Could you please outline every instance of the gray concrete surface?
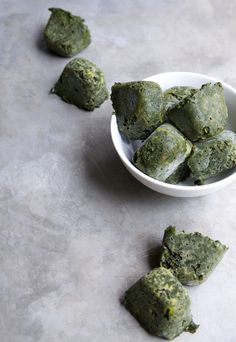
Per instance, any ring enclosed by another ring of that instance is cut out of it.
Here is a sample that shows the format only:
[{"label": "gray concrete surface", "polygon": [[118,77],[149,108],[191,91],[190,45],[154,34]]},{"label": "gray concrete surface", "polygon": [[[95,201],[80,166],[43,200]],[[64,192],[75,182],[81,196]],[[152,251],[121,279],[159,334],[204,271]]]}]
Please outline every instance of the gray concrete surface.
[{"label": "gray concrete surface", "polygon": [[203,198],[181,199],[166,197],[153,192],[140,184],[127,173],[116,155],[111,142],[109,128],[111,105],[108,100],[99,110],[89,113],[62,102],[57,96],[48,93],[68,60],[47,53],[41,38],[42,29],[49,15],[47,8],[54,6],[66,8],[84,17],[91,30],[93,40],[91,46],[80,54],[92,60],[104,70],[109,88],[116,81],[138,80],[163,71],[188,71],[205,73],[219,78],[236,87],[235,1],[209,0],[161,0],[157,1],[73,0],[67,1],[1,0],[0,5],[0,247],[0,342],[129,342],[160,341],[147,334],[121,305],[119,301],[126,288],[157,263],[158,250],[165,226],[172,224],[188,231],[197,230],[222,241],[231,248],[206,284],[190,289],[194,319],[201,325],[196,335],[183,334],[175,340],[181,342],[236,342],[236,228],[235,219],[236,197],[236,183],[215,194]]}]

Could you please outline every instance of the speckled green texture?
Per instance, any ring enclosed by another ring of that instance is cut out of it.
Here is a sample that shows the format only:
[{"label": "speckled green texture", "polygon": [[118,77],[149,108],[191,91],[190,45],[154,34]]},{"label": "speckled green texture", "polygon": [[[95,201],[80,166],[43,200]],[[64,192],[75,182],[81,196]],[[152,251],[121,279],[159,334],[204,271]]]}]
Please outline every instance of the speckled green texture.
[{"label": "speckled green texture", "polygon": [[162,246],[162,250],[160,264],[164,267],[171,270],[183,285],[198,285],[205,281],[220,261],[228,248],[224,245],[207,237],[198,232],[193,233],[177,232],[175,227],[169,226],[165,231]]},{"label": "speckled green texture", "polygon": [[190,155],[192,145],[173,125],[166,123],[158,127],[138,149],[134,154],[133,159],[133,164],[140,170],[149,176],[164,182],[174,173],[176,173],[173,179],[177,181],[183,179],[183,174],[179,172],[176,172],[180,165],[185,162],[186,158]]},{"label": "speckled green texture", "polygon": [[168,118],[187,138],[194,142],[197,141],[203,141],[223,131],[226,127],[228,115],[226,104],[225,105],[224,93],[222,85],[219,82],[214,84],[209,83],[204,85],[192,95],[184,98],[181,102],[168,112]]},{"label": "speckled green texture", "polygon": [[164,93],[164,108],[166,112],[167,112],[172,109],[177,105],[185,98],[194,94],[197,90],[197,89],[192,87],[186,86],[177,86],[167,89]]},{"label": "speckled green texture", "polygon": [[64,69],[60,77],[52,91],[61,97],[65,101],[69,103],[73,104],[80,108],[86,109],[91,111],[100,106],[108,97],[108,93],[105,82],[104,74],[95,64],[84,58],[75,58],[68,63]]},{"label": "speckled green texture", "polygon": [[90,44],[91,40],[90,33],[88,27],[84,24],[84,19],[78,16],[74,16],[69,12],[59,8],[49,8],[49,11],[51,11],[51,15],[44,31],[44,37],[47,45],[50,50],[59,55],[65,57],[69,57],[74,55],[78,53],[84,49]]},{"label": "speckled green texture", "polygon": [[163,95],[161,88],[157,83],[149,81],[136,81],[138,82],[116,83],[112,86],[111,98],[116,117],[119,130],[128,138],[132,140],[147,138],[157,126],[164,122]]},{"label": "speckled green texture", "polygon": [[177,184],[182,181],[186,180],[189,176],[190,174],[190,170],[187,164],[187,159],[186,161],[179,165],[175,172],[172,173],[165,181],[166,183],[173,184]]},{"label": "speckled green texture", "polygon": [[192,154],[188,161],[188,165],[191,171],[192,176],[195,178],[198,184],[203,184],[205,180],[222,172],[228,169],[230,169],[236,166],[236,136],[234,132],[228,131],[224,131],[224,132],[214,137],[209,139],[204,142],[194,145]]},{"label": "speckled green texture", "polygon": [[124,302],[125,306],[130,312],[149,333],[153,335],[163,337],[169,340],[173,339],[184,331],[195,332],[198,327],[192,320],[192,317],[190,307],[190,299],[186,290],[170,271],[162,267],[153,270],[144,276],[125,293]]}]

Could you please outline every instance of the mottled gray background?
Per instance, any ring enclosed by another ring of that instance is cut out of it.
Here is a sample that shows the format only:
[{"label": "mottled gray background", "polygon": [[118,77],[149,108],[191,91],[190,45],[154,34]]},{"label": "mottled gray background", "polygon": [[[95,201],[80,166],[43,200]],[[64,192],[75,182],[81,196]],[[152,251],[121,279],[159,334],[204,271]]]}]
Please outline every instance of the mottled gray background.
[{"label": "mottled gray background", "polygon": [[81,53],[96,63],[104,70],[109,88],[114,82],[141,79],[160,72],[171,71],[188,71],[204,73],[221,79],[236,87],[236,24],[235,20],[236,2],[217,0],[162,0],[156,1],[61,0],[53,1],[39,0],[1,0],[0,7],[0,251],[0,342],[141,342],[159,340],[148,335],[119,303],[119,299],[127,287],[157,263],[158,248],[165,228],[170,223],[188,231],[198,230],[224,242],[230,246],[230,250],[207,282],[190,290],[194,319],[201,325],[196,335],[182,334],[176,342],[234,342],[236,334],[236,226],[235,219],[236,197],[236,183],[217,193],[203,198],[181,199],[162,196],[146,188],[130,176],[119,161],[111,143],[109,125],[112,108],[109,101],[93,112],[85,112],[63,102],[49,91],[68,60],[50,54],[46,51],[41,38],[41,32],[49,15],[48,6],[61,6],[85,17],[91,31],[93,40],[91,46]]}]

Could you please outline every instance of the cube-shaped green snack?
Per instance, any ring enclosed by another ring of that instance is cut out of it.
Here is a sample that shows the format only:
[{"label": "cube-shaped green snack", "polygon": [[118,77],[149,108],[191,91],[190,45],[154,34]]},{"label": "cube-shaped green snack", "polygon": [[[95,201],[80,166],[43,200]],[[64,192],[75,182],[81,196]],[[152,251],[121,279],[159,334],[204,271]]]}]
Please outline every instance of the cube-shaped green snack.
[{"label": "cube-shaped green snack", "polygon": [[192,87],[186,86],[178,86],[167,89],[164,93],[164,107],[166,112],[170,111],[172,109],[177,105],[185,98],[189,96],[192,96],[197,90],[197,89]]},{"label": "cube-shaped green snack", "polygon": [[223,86],[219,82],[214,84],[209,83],[204,85],[190,96],[186,97],[176,106],[168,112],[168,118],[186,137],[192,141],[202,141],[210,137],[217,135],[225,129],[227,123],[228,113],[225,102]]},{"label": "cube-shaped green snack", "polygon": [[90,111],[101,105],[108,97],[108,93],[103,72],[95,64],[84,58],[75,58],[68,63],[64,69],[59,79],[52,90],[52,92],[60,96],[63,100],[76,106]]},{"label": "cube-shaped green snack", "polygon": [[112,86],[111,98],[116,117],[119,130],[128,138],[132,140],[147,138],[154,130],[158,126],[163,123],[164,119],[163,100],[163,94],[161,88],[157,83],[149,81],[136,81],[138,82],[116,83]]},{"label": "cube-shaped green snack", "polygon": [[172,178],[168,178],[175,173],[174,182],[176,183],[181,180],[182,180],[185,175],[185,169],[181,170],[187,157],[190,155],[192,147],[191,142],[186,139],[175,127],[170,124],[166,123],[158,127],[136,151],[133,157],[133,164],[140,170],[149,176],[164,182]]},{"label": "cube-shaped green snack", "polygon": [[195,178],[198,184],[203,184],[205,180],[220,173],[224,171],[232,168],[236,166],[236,134],[231,131],[224,131],[224,132],[203,142],[195,144],[193,148],[193,152],[188,161],[188,165],[191,171],[193,178]]},{"label": "cube-shaped green snack", "polygon": [[205,281],[220,261],[228,248],[224,245],[207,237],[198,232],[192,233],[187,233],[183,231],[177,232],[175,227],[169,226],[165,231],[162,246],[162,250],[160,262],[161,266],[171,270],[181,283],[185,285],[198,285]]},{"label": "cube-shaped green snack", "polygon": [[190,307],[190,299],[187,291],[172,273],[168,270],[162,267],[153,270],[144,276],[125,293],[124,302],[125,306],[130,312],[149,333],[153,335],[163,337],[169,340],[173,339],[184,331],[188,331],[193,333],[197,330],[198,326],[193,322]]},{"label": "cube-shaped green snack", "polygon": [[84,24],[84,19],[78,16],[74,16],[69,12],[59,8],[49,8],[49,11],[51,11],[51,15],[44,31],[44,37],[47,45],[50,50],[59,55],[65,57],[69,57],[74,55],[78,53],[84,49],[90,44],[91,40],[90,33],[88,27]]}]

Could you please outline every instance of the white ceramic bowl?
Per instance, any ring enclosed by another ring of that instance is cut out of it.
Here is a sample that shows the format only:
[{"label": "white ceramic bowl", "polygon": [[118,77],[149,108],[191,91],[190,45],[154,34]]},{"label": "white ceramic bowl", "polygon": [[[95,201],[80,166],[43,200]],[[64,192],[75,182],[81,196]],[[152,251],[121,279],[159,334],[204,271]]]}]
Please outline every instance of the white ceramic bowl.
[{"label": "white ceramic bowl", "polygon": [[[189,179],[177,185],[168,184],[154,179],[148,176],[136,168],[131,162],[133,153],[139,144],[139,142],[131,142],[121,134],[118,129],[115,115],[112,115],[111,124],[111,135],[114,146],[122,162],[129,172],[138,180],[146,186],[158,192],[168,195],[178,197],[193,197],[207,195],[226,186],[236,179],[236,168],[223,173],[216,177],[212,178],[205,184],[200,186],[196,185]],[[209,82],[217,82],[220,80],[201,74],[186,72],[169,72],[155,75],[145,79],[146,80],[157,82],[161,87],[163,91],[174,86],[186,86],[199,87],[203,84]],[[236,90],[227,84],[221,81],[224,88],[226,102],[229,114],[228,128],[236,132]]]}]

